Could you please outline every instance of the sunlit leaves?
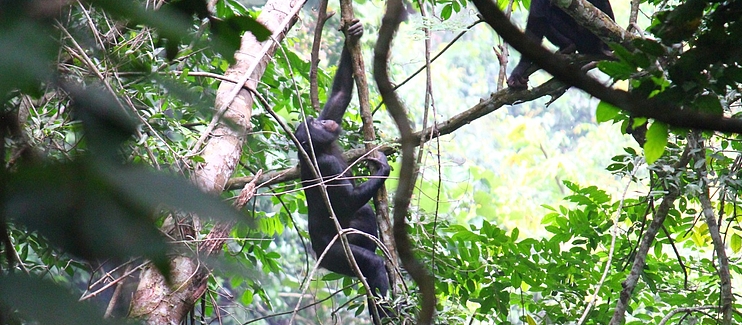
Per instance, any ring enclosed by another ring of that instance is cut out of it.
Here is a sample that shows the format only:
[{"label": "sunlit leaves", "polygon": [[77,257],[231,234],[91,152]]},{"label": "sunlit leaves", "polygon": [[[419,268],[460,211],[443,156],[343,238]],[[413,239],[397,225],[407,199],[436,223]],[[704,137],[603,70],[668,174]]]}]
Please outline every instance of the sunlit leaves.
[{"label": "sunlit leaves", "polygon": [[596,118],[597,122],[601,123],[602,122],[606,122],[614,119],[621,111],[619,108],[615,106],[604,101],[600,101],[597,106],[596,113]]},{"label": "sunlit leaves", "polygon": [[[452,235],[438,237],[446,249],[435,256],[438,264],[459,266],[454,270],[448,271],[444,268],[437,268],[436,273],[445,285],[438,288],[450,299],[459,299],[463,302],[475,302],[479,304],[476,319],[498,323],[512,310],[504,309],[503,304],[518,297],[505,294],[509,291],[537,293],[545,299],[538,302],[528,302],[525,308],[537,310],[550,303],[553,293],[561,303],[573,304],[579,302],[563,296],[564,291],[588,293],[592,277],[598,278],[598,268],[587,268],[605,255],[598,254],[601,241],[608,240],[607,231],[611,224],[610,215],[602,211],[615,208],[606,193],[596,187],[583,188],[573,183],[567,183],[568,187],[574,191],[573,198],[580,208],[573,210],[562,207],[544,217],[543,222],[552,234],[548,239],[540,240],[529,238],[518,241],[518,237],[522,236],[516,227],[509,235],[485,221],[481,227],[452,225],[440,229]],[[553,319],[571,319],[568,313],[552,313]],[[505,274],[486,272],[492,268],[499,270],[507,270]],[[489,283],[481,288],[475,283]],[[595,318],[610,317],[606,314]]]},{"label": "sunlit leaves", "polygon": [[466,5],[466,0],[446,0],[438,2],[443,5],[443,7],[440,14],[441,18],[445,20],[449,19],[454,12],[457,13],[461,11],[462,7]]},{"label": "sunlit leaves", "polygon": [[742,248],[742,236],[739,235],[741,234],[735,233],[731,235],[730,240],[730,246],[733,252],[735,253],[739,253]]}]

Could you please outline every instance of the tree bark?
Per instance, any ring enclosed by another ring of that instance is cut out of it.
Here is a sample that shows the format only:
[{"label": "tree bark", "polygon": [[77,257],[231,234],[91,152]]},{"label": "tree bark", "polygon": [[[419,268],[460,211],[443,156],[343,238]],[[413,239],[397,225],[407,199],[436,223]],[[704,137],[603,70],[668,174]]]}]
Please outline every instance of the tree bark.
[{"label": "tree bark", "polygon": [[[212,130],[205,139],[204,149],[194,148],[195,153],[199,151],[205,162],[196,167],[192,181],[205,192],[219,195],[238,164],[247,135],[251,128],[250,120],[252,112],[253,100],[245,86],[254,89],[262,76],[270,59],[275,52],[277,45],[284,37],[289,28],[297,21],[297,13],[306,1],[280,0],[269,0],[257,20],[274,33],[271,38],[263,42],[258,42],[251,33],[247,33],[243,36],[240,49],[235,53],[236,62],[224,74],[230,80],[239,80],[245,83],[238,86],[234,83],[223,81],[219,86],[216,99],[216,119]],[[178,324],[193,307],[198,298],[207,290],[208,270],[193,257],[177,256],[170,261],[172,270],[170,283],[153,267],[145,268],[140,277],[140,281],[132,301],[130,316],[144,319],[149,324]],[[224,237],[212,231],[206,239],[210,253],[220,252],[221,244],[208,241],[214,235]],[[193,217],[193,234],[199,233],[198,218]],[[215,225],[214,229],[229,229],[232,225]]]}]

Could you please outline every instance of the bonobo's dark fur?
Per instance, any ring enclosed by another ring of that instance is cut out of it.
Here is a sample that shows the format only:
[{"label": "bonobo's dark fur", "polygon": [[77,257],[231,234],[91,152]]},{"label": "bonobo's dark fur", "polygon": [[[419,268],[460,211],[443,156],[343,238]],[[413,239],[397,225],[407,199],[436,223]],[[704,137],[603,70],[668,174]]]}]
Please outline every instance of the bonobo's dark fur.
[{"label": "bonobo's dark fur", "polygon": [[[348,164],[343,158],[341,149],[336,142],[341,130],[341,120],[350,102],[354,84],[351,57],[346,46],[342,52],[340,61],[333,83],[331,95],[317,119],[307,118],[306,126],[301,122],[295,134],[304,149],[310,156],[313,149],[321,175],[326,182],[328,195],[334,212],[342,228],[354,228],[375,237],[379,234],[374,211],[368,203],[388,177],[390,170],[385,154],[379,152],[380,159],[371,158],[366,159],[376,165],[377,169],[372,178],[361,184],[355,184],[349,171],[346,171]],[[305,188],[308,210],[308,227],[313,249],[318,257],[327,249],[326,255],[319,265],[331,271],[350,276],[355,276],[339,239],[328,249],[329,244],[338,232],[332,219],[313,171],[313,163],[299,153],[302,184]],[[376,244],[369,238],[355,233],[347,236],[355,260],[374,294],[385,296],[389,288],[389,282],[383,258],[375,254]],[[354,21],[347,34],[352,42],[358,42],[363,32],[363,27],[360,22]],[[380,307],[379,311],[382,316],[389,311]],[[380,324],[380,320],[374,319],[375,323]]]},{"label": "bonobo's dark fur", "polygon": [[[570,53],[576,51],[582,54],[603,54],[608,52],[608,46],[587,29],[577,24],[575,20],[558,7],[551,4],[550,0],[532,0],[525,30],[525,34],[536,42],[540,43],[544,36],[552,43],[559,47],[561,53]],[[528,76],[524,74],[531,65],[531,61],[522,56],[520,61],[511,74],[507,81],[509,87],[515,89],[527,89]],[[614,15],[609,0],[587,0],[592,4],[614,20]]]}]

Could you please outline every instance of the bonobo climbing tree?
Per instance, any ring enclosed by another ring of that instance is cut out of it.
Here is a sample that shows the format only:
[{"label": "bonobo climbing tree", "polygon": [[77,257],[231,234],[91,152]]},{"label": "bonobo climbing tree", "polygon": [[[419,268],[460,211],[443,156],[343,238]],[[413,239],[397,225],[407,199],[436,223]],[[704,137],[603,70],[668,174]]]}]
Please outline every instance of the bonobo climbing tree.
[{"label": "bonobo climbing tree", "polygon": [[[379,153],[379,158],[366,158],[378,169],[369,180],[361,184],[355,184],[347,163],[342,155],[342,150],[336,142],[341,131],[342,118],[350,102],[354,83],[351,58],[348,49],[344,47],[333,83],[331,95],[318,117],[314,119],[310,117],[299,125],[295,134],[302,147],[309,155],[299,154],[302,184],[305,188],[308,210],[308,227],[313,249],[318,256],[326,251],[325,256],[320,262],[321,266],[331,271],[350,276],[356,276],[339,239],[330,245],[329,243],[339,234],[324,198],[320,183],[324,182],[333,212],[343,229],[352,228],[374,237],[379,235],[374,211],[368,203],[382,185],[391,171],[384,153]],[[350,234],[346,237],[355,260],[373,293],[378,296],[385,296],[389,288],[388,277],[383,258],[375,254],[377,246],[373,240],[361,234]],[[363,32],[363,25],[357,19],[348,29],[348,36],[352,42],[357,42]],[[317,166],[321,179],[316,178]],[[380,320],[374,317],[374,322],[380,325]],[[389,311],[381,310],[382,316]]]}]

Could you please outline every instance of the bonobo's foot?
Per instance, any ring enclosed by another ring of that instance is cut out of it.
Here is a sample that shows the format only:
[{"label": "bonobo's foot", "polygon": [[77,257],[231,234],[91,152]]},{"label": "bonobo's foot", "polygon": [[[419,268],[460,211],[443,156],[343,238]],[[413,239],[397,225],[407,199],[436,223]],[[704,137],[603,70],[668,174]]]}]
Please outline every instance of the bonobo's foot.
[{"label": "bonobo's foot", "polygon": [[577,48],[575,44],[571,44],[567,46],[559,49],[558,53],[563,54],[568,54],[576,52]]},{"label": "bonobo's foot", "polygon": [[617,60],[617,58],[614,54],[612,50],[605,48],[601,51],[601,54],[605,56],[607,59],[612,60]]},{"label": "bonobo's foot", "polygon": [[524,77],[519,74],[512,74],[508,79],[507,81],[508,87],[513,89],[514,90],[522,90],[527,89],[528,78]]}]

